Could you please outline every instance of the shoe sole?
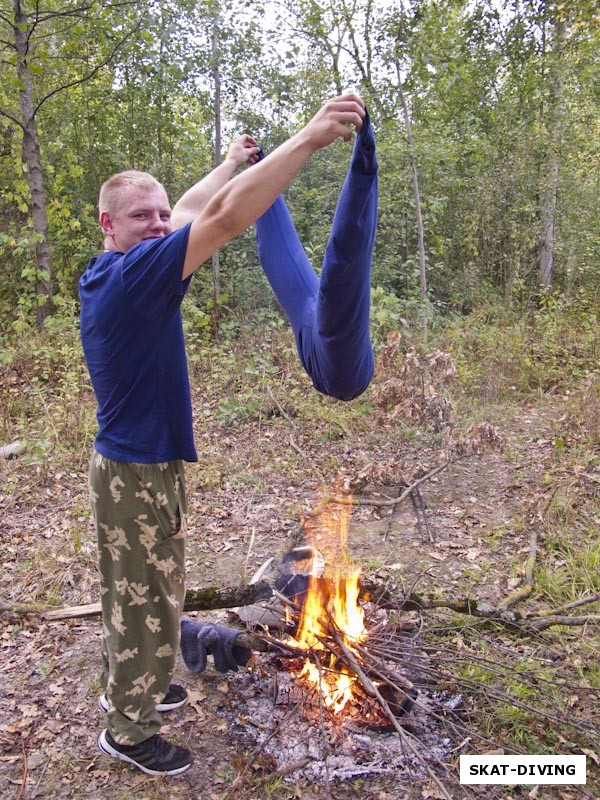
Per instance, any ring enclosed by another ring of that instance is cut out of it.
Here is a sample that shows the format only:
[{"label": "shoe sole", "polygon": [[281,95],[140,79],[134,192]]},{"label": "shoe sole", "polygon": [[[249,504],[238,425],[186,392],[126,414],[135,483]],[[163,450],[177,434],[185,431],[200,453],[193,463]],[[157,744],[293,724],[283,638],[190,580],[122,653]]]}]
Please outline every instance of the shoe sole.
[{"label": "shoe sole", "polygon": [[[156,706],[156,710],[162,713],[167,713],[180,708],[187,703],[187,696],[179,702],[166,704],[160,703]],[[109,709],[108,702],[105,695],[101,695],[98,701],[98,706],[103,712],[108,713]]]},{"label": "shoe sole", "polygon": [[106,740],[105,731],[103,731],[98,738],[98,747],[104,754],[130,764],[136,767],[147,774],[157,776],[175,776],[181,774],[186,771],[192,766],[191,762],[179,768],[168,770],[153,770],[143,765],[121,752],[112,747]]}]

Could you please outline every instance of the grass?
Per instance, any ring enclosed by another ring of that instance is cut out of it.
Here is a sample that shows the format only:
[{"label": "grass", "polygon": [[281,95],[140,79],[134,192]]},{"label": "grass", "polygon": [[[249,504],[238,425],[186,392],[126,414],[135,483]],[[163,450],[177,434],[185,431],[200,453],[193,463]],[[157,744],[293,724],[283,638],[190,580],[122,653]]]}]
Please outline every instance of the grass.
[{"label": "grass", "polygon": [[[600,594],[600,542],[596,542],[580,548],[572,544],[562,545],[562,553],[552,566],[544,566],[538,570],[536,577],[536,588],[537,592],[547,598],[552,605],[560,606]],[[596,605],[598,609],[599,600]]]},{"label": "grass", "polygon": [[598,333],[598,311],[593,307],[571,305],[559,299],[540,308],[515,311],[497,309],[495,315],[491,315],[489,308],[483,308],[466,318],[458,317],[450,321],[441,335],[441,339],[455,359],[463,395],[487,402],[513,402],[517,399],[543,393],[570,390],[584,380],[596,369],[600,347]]},{"label": "grass", "polygon": [[[298,364],[292,337],[279,320],[260,320],[211,345],[201,336],[192,341],[190,369],[194,393],[196,433],[202,460],[187,472],[191,496],[207,508],[201,514],[223,524],[222,530],[200,529],[195,549],[213,557],[215,536],[229,536],[229,510],[249,512],[244,498],[273,507],[273,497],[289,496],[288,505],[269,512],[255,524],[276,527],[298,515],[318,480],[314,467],[331,476],[341,469],[350,475],[370,460],[401,459],[409,448],[442,448],[447,431],[433,431],[426,418],[420,427],[389,418],[374,404],[371,391],[351,404],[334,403],[314,392]],[[540,482],[524,505],[521,526],[539,525],[541,532],[534,584],[535,602],[553,609],[600,592],[600,497],[598,444],[600,432],[600,391],[597,373],[599,327],[588,309],[575,310],[558,304],[521,316],[501,312],[492,319],[480,315],[447,321],[424,342],[417,331],[401,342],[395,360],[389,361],[377,380],[398,376],[409,345],[422,355],[438,347],[451,354],[459,373],[443,390],[453,403],[453,430],[517,409],[520,402],[538,403],[541,393],[569,392],[565,413],[554,427],[552,447]],[[3,442],[24,438],[29,448],[21,459],[0,464],[0,506],[11,526],[7,543],[20,554],[12,564],[11,590],[33,602],[68,605],[84,601],[94,579],[94,545],[85,534],[88,520],[85,474],[95,427],[94,406],[79,345],[75,318],[52,321],[43,336],[31,331],[6,347],[0,368],[0,433]],[[579,693],[580,717],[598,711],[589,692],[600,690],[598,627],[548,630],[540,641],[525,640],[502,628],[493,632],[502,646],[493,650],[482,627],[467,628],[461,617],[442,643],[460,636],[470,653],[471,663],[456,662],[456,678],[470,682],[477,707],[470,722],[505,747],[540,753],[558,744],[555,731],[537,714],[518,703],[559,710],[569,719],[574,683],[590,690]],[[481,569],[464,569],[460,591],[467,596],[495,570],[489,555]],[[289,791],[273,777],[239,797],[287,798]],[[502,526],[480,534],[499,558],[507,528]],[[518,464],[522,442],[508,442],[504,457]],[[157,783],[144,785],[143,797],[167,797]],[[374,551],[363,563],[364,570],[381,568],[382,561]],[[39,521],[53,513],[54,528],[40,532]],[[386,345],[384,333],[375,331],[379,356]],[[525,485],[530,478],[530,465],[525,465],[521,476]],[[582,608],[582,613],[598,613],[598,604]],[[551,666],[537,648],[552,652]],[[492,689],[503,693],[504,699],[493,701]],[[221,775],[225,785],[232,780],[233,772]],[[426,377],[437,391],[433,374]]]}]

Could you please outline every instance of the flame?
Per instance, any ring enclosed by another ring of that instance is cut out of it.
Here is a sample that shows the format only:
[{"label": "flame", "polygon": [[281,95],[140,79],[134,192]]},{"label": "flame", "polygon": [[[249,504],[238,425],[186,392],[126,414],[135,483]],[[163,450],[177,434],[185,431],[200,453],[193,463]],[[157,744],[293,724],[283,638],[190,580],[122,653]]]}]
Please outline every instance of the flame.
[{"label": "flame", "polygon": [[304,526],[312,544],[325,556],[325,569],[322,575],[311,574],[308,581],[308,588],[303,604],[294,644],[301,649],[311,650],[318,659],[319,665],[307,659],[299,677],[310,682],[319,690],[325,706],[337,715],[352,698],[356,677],[345,668],[336,665],[337,655],[323,645],[323,640],[332,628],[336,631],[346,646],[359,659],[354,647],[366,637],[363,608],[358,604],[360,568],[351,563],[347,551],[347,543],[351,503],[326,507],[317,520],[314,531],[310,526]]}]

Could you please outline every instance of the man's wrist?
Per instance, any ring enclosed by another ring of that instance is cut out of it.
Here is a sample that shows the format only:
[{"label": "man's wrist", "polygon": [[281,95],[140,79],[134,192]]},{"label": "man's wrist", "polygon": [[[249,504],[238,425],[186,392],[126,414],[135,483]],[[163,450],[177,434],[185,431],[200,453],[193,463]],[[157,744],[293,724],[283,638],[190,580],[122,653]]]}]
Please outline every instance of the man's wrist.
[{"label": "man's wrist", "polygon": [[231,175],[245,162],[240,160],[229,154],[227,154],[224,159],[222,163],[223,167],[230,170]]}]

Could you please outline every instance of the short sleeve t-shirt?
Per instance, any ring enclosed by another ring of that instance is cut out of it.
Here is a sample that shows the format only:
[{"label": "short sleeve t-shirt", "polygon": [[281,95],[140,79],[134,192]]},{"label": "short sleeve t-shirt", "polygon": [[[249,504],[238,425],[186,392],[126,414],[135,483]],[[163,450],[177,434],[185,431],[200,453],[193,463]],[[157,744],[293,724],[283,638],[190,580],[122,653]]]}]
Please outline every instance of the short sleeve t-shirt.
[{"label": "short sleeve t-shirt", "polygon": [[158,463],[178,459],[197,461],[193,437],[191,399],[180,307],[191,279],[181,280],[189,232],[188,225],[164,237],[144,241],[124,253],[106,252],[91,259],[79,283],[81,310],[80,326],[83,349],[97,401],[98,430],[95,442],[97,451],[108,458],[125,462]]}]

